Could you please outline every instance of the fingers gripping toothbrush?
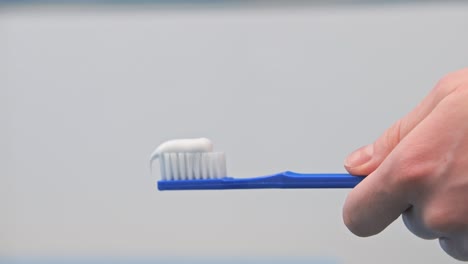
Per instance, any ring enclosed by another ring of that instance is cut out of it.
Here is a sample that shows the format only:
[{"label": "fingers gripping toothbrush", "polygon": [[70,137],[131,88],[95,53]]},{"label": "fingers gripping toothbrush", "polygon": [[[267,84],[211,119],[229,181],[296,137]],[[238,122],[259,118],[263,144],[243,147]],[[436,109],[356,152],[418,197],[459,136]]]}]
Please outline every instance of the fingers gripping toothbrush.
[{"label": "fingers gripping toothbrush", "polygon": [[225,154],[222,152],[217,152],[213,151],[213,144],[209,139],[203,138],[196,139],[183,139],[166,141],[157,148],[152,154],[150,160],[150,169],[154,160],[159,159],[161,179],[157,183],[159,190],[210,190],[233,189],[256,189],[279,188],[353,188],[366,177],[340,173],[298,173],[290,171],[286,171],[271,175],[249,178],[235,178],[227,176]]}]

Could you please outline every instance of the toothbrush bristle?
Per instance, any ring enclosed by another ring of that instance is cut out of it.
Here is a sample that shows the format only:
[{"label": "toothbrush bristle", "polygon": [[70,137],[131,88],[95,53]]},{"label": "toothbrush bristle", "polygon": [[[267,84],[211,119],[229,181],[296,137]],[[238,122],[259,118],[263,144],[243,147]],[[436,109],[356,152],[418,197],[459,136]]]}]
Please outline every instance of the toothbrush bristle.
[{"label": "toothbrush bristle", "polygon": [[160,157],[160,162],[161,178],[166,181],[175,180],[186,180],[209,179],[216,179],[226,177],[226,167],[225,154],[222,152],[202,152],[198,153],[163,153]]}]

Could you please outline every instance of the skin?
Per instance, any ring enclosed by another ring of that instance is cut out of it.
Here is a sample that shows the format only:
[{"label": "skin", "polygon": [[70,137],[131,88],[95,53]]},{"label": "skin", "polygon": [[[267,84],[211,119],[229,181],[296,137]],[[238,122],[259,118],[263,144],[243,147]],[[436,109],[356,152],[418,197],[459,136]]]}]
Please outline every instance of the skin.
[{"label": "skin", "polygon": [[443,250],[457,260],[468,260],[468,68],[449,74],[441,79],[433,89],[414,110],[398,121],[373,143],[363,147],[350,154],[345,161],[345,167],[348,172],[355,175],[369,175],[351,191],[346,200],[343,210],[343,219],[346,226],[355,234],[363,237],[375,235],[383,230],[401,215],[406,226],[415,235],[424,239],[438,239]]}]

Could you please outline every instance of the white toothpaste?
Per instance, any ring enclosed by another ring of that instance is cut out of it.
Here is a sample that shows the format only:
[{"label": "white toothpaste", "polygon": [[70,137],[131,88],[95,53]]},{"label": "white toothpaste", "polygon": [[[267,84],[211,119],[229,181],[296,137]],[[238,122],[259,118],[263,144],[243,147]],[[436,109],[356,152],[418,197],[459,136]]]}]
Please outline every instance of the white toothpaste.
[{"label": "white toothpaste", "polygon": [[150,158],[150,163],[156,159],[159,158],[162,153],[174,153],[181,152],[185,153],[189,152],[193,153],[198,152],[213,152],[213,144],[209,139],[205,138],[197,138],[195,139],[182,139],[170,140],[165,142],[158,146],[152,154]]}]

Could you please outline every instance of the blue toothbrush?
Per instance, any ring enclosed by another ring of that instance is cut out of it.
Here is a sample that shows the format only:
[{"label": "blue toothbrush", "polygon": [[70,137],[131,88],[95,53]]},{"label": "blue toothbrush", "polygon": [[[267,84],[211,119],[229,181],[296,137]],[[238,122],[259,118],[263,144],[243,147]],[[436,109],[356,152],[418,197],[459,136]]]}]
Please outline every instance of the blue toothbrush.
[{"label": "blue toothbrush", "polygon": [[225,177],[217,179],[195,179],[173,180],[162,180],[158,181],[158,189],[161,190],[209,190],[232,189],[256,189],[279,188],[353,188],[365,177],[361,176],[354,176],[347,174],[328,173],[324,174],[304,174],[288,171],[268,176],[264,176],[249,178],[239,178]]},{"label": "blue toothbrush", "polygon": [[159,190],[212,190],[238,189],[257,189],[282,188],[353,188],[365,178],[364,176],[355,176],[343,173],[328,173],[306,174],[297,173],[289,171],[278,173],[273,175],[250,178],[237,178],[227,177],[224,152],[171,152],[169,153],[161,153],[157,156],[160,160],[160,166],[162,179],[158,181],[157,185]]}]

